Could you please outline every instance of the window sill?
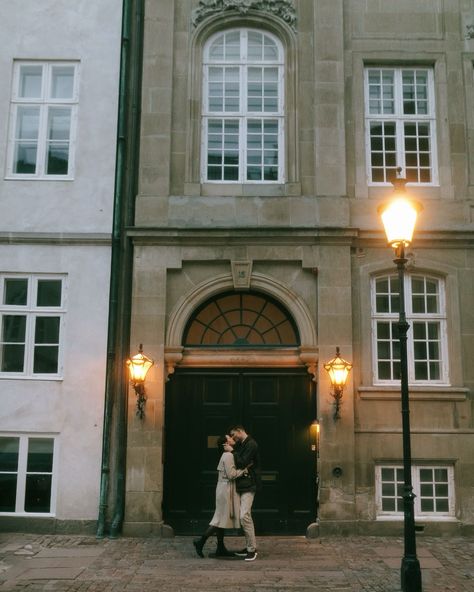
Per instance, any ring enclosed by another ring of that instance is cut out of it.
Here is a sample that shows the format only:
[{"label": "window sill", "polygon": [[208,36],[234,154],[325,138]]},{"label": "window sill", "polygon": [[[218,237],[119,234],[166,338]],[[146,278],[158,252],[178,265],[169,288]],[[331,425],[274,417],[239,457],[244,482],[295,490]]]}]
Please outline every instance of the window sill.
[{"label": "window sill", "polygon": [[56,514],[52,513],[41,513],[27,512],[29,513],[23,512],[0,512],[0,516],[6,517],[31,518],[54,518]]},{"label": "window sill", "polygon": [[297,196],[301,195],[301,187],[300,183],[269,183],[251,184],[229,183],[185,183],[184,192],[185,196],[203,196],[208,197],[217,196],[215,197],[230,196],[268,197],[277,196]]},{"label": "window sill", "polygon": [[26,380],[31,381],[33,380],[38,381],[42,381],[61,382],[64,380],[64,376],[44,376],[46,375],[38,376],[14,375],[0,374],[0,380]]},{"label": "window sill", "polygon": [[[458,522],[457,518],[453,516],[442,516],[444,515],[437,516],[433,516],[415,515],[415,521],[420,523],[425,522]],[[378,522],[388,521],[387,522],[404,522],[404,514],[399,514],[397,515],[378,515],[375,520]]]},{"label": "window sill", "polygon": [[[465,401],[469,392],[469,389],[461,387],[441,386],[420,386],[409,386],[409,392],[410,400],[427,401]],[[387,386],[371,386],[358,388],[360,399],[365,400],[400,400],[401,396],[400,391],[400,386]]]},{"label": "window sill", "polygon": [[74,181],[74,177],[70,176],[50,175],[52,176],[37,176],[15,175],[8,175],[3,178],[7,181],[51,181],[55,182],[62,181],[67,181],[69,182]]}]

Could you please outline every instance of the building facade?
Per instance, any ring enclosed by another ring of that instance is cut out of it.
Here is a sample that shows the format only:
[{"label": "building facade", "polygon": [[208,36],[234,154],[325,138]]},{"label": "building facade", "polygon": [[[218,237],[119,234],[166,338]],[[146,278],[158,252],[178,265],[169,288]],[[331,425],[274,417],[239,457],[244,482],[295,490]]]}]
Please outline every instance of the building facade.
[{"label": "building facade", "polygon": [[[473,438],[471,349],[474,330],[471,308],[473,279],[474,51],[472,2],[258,1],[151,1],[145,2],[140,157],[135,226],[127,230],[134,247],[131,345],[141,344],[156,364],[149,374],[144,420],[136,416],[134,396],[129,401],[124,524],[125,533],[192,533],[202,528],[212,513],[216,438],[233,422],[243,423],[261,444],[264,487],[255,500],[256,531],[304,533],[309,525],[319,524],[319,533],[340,532],[388,533],[402,531],[402,439],[397,327],[399,296],[396,272],[377,209],[392,193],[398,166],[410,192],[423,206],[409,258],[406,287],[413,469],[416,519],[428,533],[471,531],[474,519],[472,465]],[[336,347],[354,365],[337,420],[324,363],[333,357]],[[311,435],[315,419],[321,427],[316,447]]]},{"label": "building facade", "polygon": [[0,529],[25,529],[95,531],[99,506],[111,256],[111,239],[114,196],[121,25],[121,2],[109,0],[94,3],[54,1],[38,3],[30,1],[2,5],[0,74],[2,81],[0,93],[0,157],[2,172],[0,183],[0,507]]},{"label": "building facade", "polygon": [[[61,7],[60,43],[35,27],[35,7],[29,6],[26,37],[12,36],[18,17],[11,7],[11,43],[1,62],[5,80],[0,101],[10,118],[3,123],[2,230],[0,248],[2,279],[2,409],[0,440],[4,447],[0,476],[10,487],[2,522],[34,516],[54,524],[98,520],[97,533],[167,536],[200,532],[213,514],[217,440],[232,424],[242,423],[261,445],[263,489],[256,496],[254,515],[258,534],[400,533],[403,529],[400,364],[397,324],[401,295],[392,251],[387,245],[377,208],[391,197],[397,173],[407,180],[407,190],[423,207],[409,252],[404,295],[407,311],[411,433],[416,521],[427,534],[472,533],[474,522],[473,318],[474,254],[474,0],[346,0],[124,0],[123,6],[111,0],[88,7]],[[143,418],[125,371],[125,360],[138,346],[155,362],[146,379]],[[338,349],[353,366],[337,415],[325,366]],[[49,512],[24,506],[28,483],[52,483]],[[81,471],[81,489],[73,477]]]}]

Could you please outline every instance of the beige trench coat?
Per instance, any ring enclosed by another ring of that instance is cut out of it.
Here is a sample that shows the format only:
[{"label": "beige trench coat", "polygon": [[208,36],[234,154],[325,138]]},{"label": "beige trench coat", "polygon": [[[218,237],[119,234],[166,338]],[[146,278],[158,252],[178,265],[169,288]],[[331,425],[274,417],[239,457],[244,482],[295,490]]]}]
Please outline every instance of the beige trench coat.
[{"label": "beige trench coat", "polygon": [[221,528],[240,528],[240,523],[239,517],[240,509],[240,497],[237,493],[235,487],[235,479],[244,473],[244,469],[236,469],[234,462],[234,458],[232,452],[224,452],[221,457],[217,467],[218,473],[218,480],[216,488],[216,506],[214,515],[210,523],[211,526],[215,526]]}]

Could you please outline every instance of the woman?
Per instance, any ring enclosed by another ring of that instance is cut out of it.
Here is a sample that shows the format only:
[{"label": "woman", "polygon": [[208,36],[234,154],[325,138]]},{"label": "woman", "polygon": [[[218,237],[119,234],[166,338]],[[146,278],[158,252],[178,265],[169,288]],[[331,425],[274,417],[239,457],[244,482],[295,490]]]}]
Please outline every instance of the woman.
[{"label": "woman", "polygon": [[240,524],[239,520],[240,500],[235,488],[235,479],[246,473],[247,469],[236,469],[232,452],[235,442],[229,435],[218,438],[218,447],[219,451],[223,450],[217,467],[218,473],[218,479],[216,489],[216,503],[215,512],[209,527],[199,539],[195,539],[193,543],[197,553],[200,557],[204,557],[203,550],[204,545],[208,538],[215,534],[217,538],[217,542],[216,557],[233,557],[235,554],[227,550],[224,544],[224,529],[229,528],[239,528]]}]

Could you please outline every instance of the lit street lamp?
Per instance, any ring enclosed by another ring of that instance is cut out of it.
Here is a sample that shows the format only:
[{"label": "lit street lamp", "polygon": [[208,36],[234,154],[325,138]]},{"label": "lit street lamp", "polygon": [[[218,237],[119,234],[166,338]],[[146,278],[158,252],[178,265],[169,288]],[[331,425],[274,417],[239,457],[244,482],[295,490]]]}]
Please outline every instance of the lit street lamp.
[{"label": "lit street lamp", "polygon": [[399,319],[398,326],[400,349],[400,370],[403,446],[404,488],[403,498],[404,504],[404,554],[401,565],[401,587],[404,592],[422,592],[421,568],[416,553],[416,541],[414,511],[414,497],[411,474],[411,454],[407,350],[407,333],[409,326],[406,320],[404,282],[406,259],[405,250],[411,243],[418,213],[423,209],[421,205],[407,198],[405,189],[406,179],[398,178],[393,181],[394,189],[394,196],[392,200],[379,208],[388,243],[394,248],[395,256],[394,262],[398,268],[399,288]]}]

